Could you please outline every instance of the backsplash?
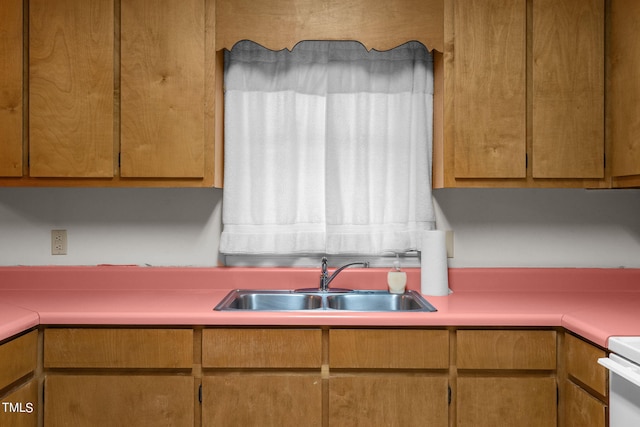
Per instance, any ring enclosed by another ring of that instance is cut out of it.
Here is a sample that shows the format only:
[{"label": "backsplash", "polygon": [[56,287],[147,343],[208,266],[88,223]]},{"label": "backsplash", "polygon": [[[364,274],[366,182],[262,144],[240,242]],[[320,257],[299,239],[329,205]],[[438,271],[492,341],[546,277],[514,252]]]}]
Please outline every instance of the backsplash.
[{"label": "backsplash", "polygon": [[[220,264],[218,249],[221,219],[222,189],[160,189],[0,188],[0,265],[87,265],[110,264],[165,266],[216,266]],[[454,230],[454,258],[449,260],[450,267],[462,268],[467,267],[640,267],[640,190],[508,189],[447,189],[434,191],[438,228]],[[51,256],[50,233],[51,229],[66,229],[68,233],[68,255]]]}]

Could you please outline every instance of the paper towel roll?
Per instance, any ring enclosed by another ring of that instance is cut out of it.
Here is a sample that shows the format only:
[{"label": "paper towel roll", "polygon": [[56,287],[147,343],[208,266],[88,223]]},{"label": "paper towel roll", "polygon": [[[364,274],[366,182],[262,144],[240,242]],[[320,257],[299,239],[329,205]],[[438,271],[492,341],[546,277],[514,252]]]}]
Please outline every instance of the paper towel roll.
[{"label": "paper towel roll", "polygon": [[445,231],[439,230],[430,230],[422,232],[421,241],[421,293],[425,295],[436,296],[443,296],[449,294],[448,278],[448,271],[446,247],[446,235]]}]

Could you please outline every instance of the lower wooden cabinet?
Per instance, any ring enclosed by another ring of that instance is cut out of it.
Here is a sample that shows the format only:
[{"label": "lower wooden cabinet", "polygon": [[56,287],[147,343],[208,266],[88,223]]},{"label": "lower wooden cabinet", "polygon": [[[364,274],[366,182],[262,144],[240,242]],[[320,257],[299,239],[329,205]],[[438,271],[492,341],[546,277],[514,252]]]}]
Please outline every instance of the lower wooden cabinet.
[{"label": "lower wooden cabinet", "polygon": [[607,427],[608,401],[608,371],[597,363],[598,358],[607,357],[606,351],[582,339],[567,333],[564,340],[563,350],[563,357],[566,371],[559,379],[562,385],[560,397],[560,406],[563,410],[562,417],[565,427]]},{"label": "lower wooden cabinet", "polygon": [[38,381],[34,374],[37,368],[37,331],[30,332],[9,340],[0,345],[0,426],[23,427],[31,426],[36,427],[38,423],[39,402]]},{"label": "lower wooden cabinet", "polygon": [[402,328],[388,329],[329,329],[329,366],[328,425],[333,426],[447,426],[449,406],[449,331]]},{"label": "lower wooden cabinet", "polygon": [[44,427],[105,426],[122,426],[153,427],[163,425],[191,427],[195,424],[196,385],[193,373],[194,357],[193,330],[186,328],[44,328]]},{"label": "lower wooden cabinet", "polygon": [[323,381],[321,376],[322,358],[322,330],[318,328],[303,329],[297,328],[211,328],[203,330],[202,347],[202,426],[209,426],[321,426],[323,417]]},{"label": "lower wooden cabinet", "polygon": [[456,425],[461,427],[528,426],[553,427],[557,425],[557,384],[556,380],[557,354],[556,331],[549,330],[457,330],[456,335],[457,352],[456,357],[457,378],[456,385]]},{"label": "lower wooden cabinet", "polygon": [[[420,426],[451,427],[516,426],[607,427],[608,384],[606,371],[597,364],[597,358],[606,356],[606,350],[560,329],[443,328],[237,327],[181,328],[162,327],[45,327],[41,332],[43,346],[38,345],[38,330],[1,342],[0,351],[0,426],[200,426]],[[13,411],[3,411],[5,401]]]}]

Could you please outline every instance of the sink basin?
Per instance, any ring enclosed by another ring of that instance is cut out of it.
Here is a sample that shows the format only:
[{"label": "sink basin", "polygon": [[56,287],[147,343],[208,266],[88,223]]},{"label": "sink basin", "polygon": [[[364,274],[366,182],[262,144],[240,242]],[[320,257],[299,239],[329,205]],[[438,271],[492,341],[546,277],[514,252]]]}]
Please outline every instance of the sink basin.
[{"label": "sink basin", "polygon": [[333,295],[327,296],[326,300],[328,309],[358,311],[378,311],[382,312],[395,311],[436,311],[436,309],[418,293],[414,291],[409,291],[402,294],[392,294],[385,291],[357,291],[352,293]]},{"label": "sink basin", "polygon": [[215,308],[215,310],[242,310],[265,311],[282,311],[319,309],[323,307],[323,299],[320,295],[295,293],[291,291],[264,291],[242,290],[235,290],[228,294]]},{"label": "sink basin", "polygon": [[361,290],[341,292],[306,292],[282,290],[233,290],[213,309],[220,311],[241,310],[256,311],[290,311],[311,310],[344,311],[393,312],[430,312],[437,311],[422,295],[414,291],[408,291],[403,294],[391,294],[387,291],[371,290]]}]

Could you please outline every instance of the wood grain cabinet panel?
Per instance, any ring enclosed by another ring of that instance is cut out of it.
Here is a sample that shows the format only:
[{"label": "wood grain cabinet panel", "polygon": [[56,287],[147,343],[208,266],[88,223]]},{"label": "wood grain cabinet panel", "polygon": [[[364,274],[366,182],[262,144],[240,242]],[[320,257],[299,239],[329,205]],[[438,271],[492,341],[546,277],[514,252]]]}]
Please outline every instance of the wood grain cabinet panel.
[{"label": "wood grain cabinet panel", "polygon": [[604,0],[534,0],[533,6],[533,178],[604,178],[604,27],[605,21]]},{"label": "wood grain cabinet panel", "polygon": [[565,363],[568,376],[578,381],[591,389],[603,397],[608,394],[608,370],[597,363],[598,358],[608,357],[605,351],[581,339],[569,334],[565,334]]},{"label": "wood grain cabinet panel", "polygon": [[11,177],[22,177],[23,153],[22,129],[23,125],[23,27],[23,0],[3,0],[0,4],[0,20],[2,27],[0,34],[0,128],[2,132],[0,139],[0,176]]},{"label": "wood grain cabinet panel", "polygon": [[555,427],[557,423],[557,405],[556,380],[552,377],[462,377],[457,379],[457,427],[493,427],[498,426],[539,427]]},{"label": "wood grain cabinet panel", "polygon": [[638,30],[640,21],[640,2],[633,0],[618,0],[610,2],[608,34],[607,71],[608,84],[607,89],[607,134],[610,142],[611,158],[611,173],[614,187],[640,186],[640,115],[637,110],[640,103],[640,79],[637,78],[640,67],[640,34]]},{"label": "wood grain cabinet panel", "polygon": [[[0,426],[17,427],[34,427],[38,426],[39,401],[38,394],[38,380],[32,380],[4,397],[0,399]],[[13,410],[10,406],[13,405]]]},{"label": "wood grain cabinet panel", "polygon": [[125,178],[204,178],[205,172],[205,2],[201,0],[168,1],[164,0],[121,0],[121,44],[120,48],[121,80],[121,176]]},{"label": "wood grain cabinet panel", "polygon": [[122,368],[191,369],[193,365],[193,329],[132,329],[90,328],[49,328],[44,330],[44,368]]},{"label": "wood grain cabinet panel", "polygon": [[449,332],[445,330],[380,329],[330,329],[329,364],[330,368],[413,369],[448,369],[449,363]]},{"label": "wood grain cabinet panel", "polygon": [[114,0],[30,0],[29,7],[29,172],[31,177],[86,178],[113,178],[114,171]]},{"label": "wood grain cabinet panel", "polygon": [[293,47],[301,40],[356,40],[364,44],[368,49],[387,50],[416,39],[430,49],[443,50],[443,0],[398,0],[391,2],[384,0],[267,0],[256,1],[250,0],[216,0],[216,50],[232,48],[238,41],[248,39],[274,50]]},{"label": "wood grain cabinet panel", "polygon": [[526,178],[526,2],[519,0],[502,0],[498,1],[472,0],[468,1],[453,1],[453,49],[445,55],[445,78],[448,83],[446,98],[450,111],[445,117],[451,139],[447,142],[454,151],[454,174],[456,178]]},{"label": "wood grain cabinet panel", "polygon": [[219,375],[205,376],[202,380],[202,416],[203,426],[270,426],[274,427],[289,426],[322,426],[322,382],[319,373],[313,374],[288,374],[284,373],[235,375]]},{"label": "wood grain cabinet panel", "polygon": [[565,390],[566,397],[564,411],[564,427],[604,427],[608,424],[606,418],[607,413],[605,404],[592,396],[580,387],[570,381],[566,381]]},{"label": "wood grain cabinet panel", "polygon": [[153,427],[164,425],[180,427],[194,427],[194,380],[191,376],[89,375],[54,375],[47,375],[45,384],[44,411],[44,426],[83,427],[87,426],[100,427],[124,426]]},{"label": "wood grain cabinet panel", "polygon": [[38,331],[32,331],[26,334],[8,341],[0,346],[0,390],[8,386],[23,377],[36,370],[37,358],[37,341]]},{"label": "wood grain cabinet panel", "polygon": [[500,330],[457,330],[457,343],[456,364],[459,369],[465,369],[544,370],[556,370],[556,331]]},{"label": "wood grain cabinet panel", "polygon": [[320,368],[322,361],[322,331],[318,329],[297,329],[213,328],[203,330],[202,366],[208,368]]},{"label": "wood grain cabinet panel", "polygon": [[329,382],[329,425],[336,426],[393,426],[404,427],[429,425],[444,427],[448,425],[448,377],[436,377],[424,375],[387,375],[365,374],[367,375],[340,376],[332,377]]}]

